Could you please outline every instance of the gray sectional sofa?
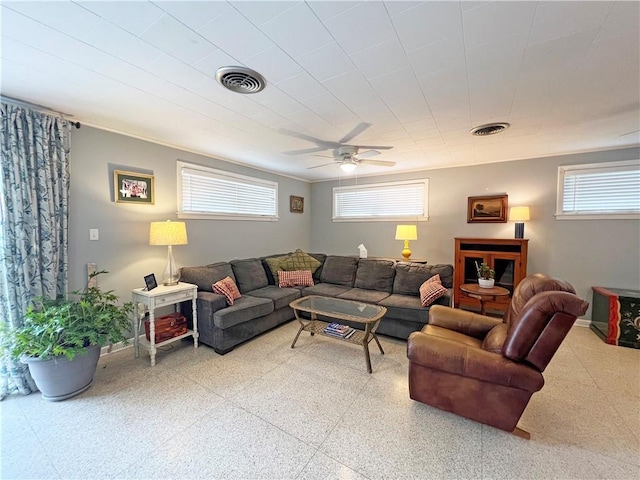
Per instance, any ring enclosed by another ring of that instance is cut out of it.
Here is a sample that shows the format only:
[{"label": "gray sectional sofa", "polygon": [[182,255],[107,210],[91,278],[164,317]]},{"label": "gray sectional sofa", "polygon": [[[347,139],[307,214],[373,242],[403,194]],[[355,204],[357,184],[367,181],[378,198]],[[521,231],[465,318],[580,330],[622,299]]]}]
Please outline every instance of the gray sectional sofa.
[{"label": "gray sectional sofa", "polygon": [[[181,281],[198,285],[198,328],[200,335],[200,342],[212,347],[219,354],[229,353],[235,346],[296,317],[288,304],[301,296],[316,295],[335,297],[382,305],[388,309],[377,330],[380,334],[406,339],[411,332],[420,330],[428,321],[429,307],[422,307],[419,296],[419,287],[427,279],[439,273],[443,286],[449,289],[449,293],[435,301],[435,304],[450,305],[453,279],[453,266],[444,264],[430,265],[424,263],[397,261],[390,259],[360,259],[356,257],[319,254],[308,254],[320,262],[320,266],[313,275],[315,285],[309,287],[279,288],[268,261],[289,254],[281,254],[267,257],[237,260],[181,269]],[[231,277],[237,285],[242,296],[229,306],[225,297],[213,292],[212,284],[227,276]],[[192,316],[190,301],[181,304],[181,309],[191,323]]]}]

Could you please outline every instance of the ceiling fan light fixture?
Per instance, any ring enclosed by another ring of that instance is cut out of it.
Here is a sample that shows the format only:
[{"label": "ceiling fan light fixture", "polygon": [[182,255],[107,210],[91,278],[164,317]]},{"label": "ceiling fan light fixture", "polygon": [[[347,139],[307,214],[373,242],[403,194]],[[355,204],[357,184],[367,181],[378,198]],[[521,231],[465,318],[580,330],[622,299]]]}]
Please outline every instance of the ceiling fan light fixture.
[{"label": "ceiling fan light fixture", "polygon": [[340,164],[340,166],[341,170],[346,173],[350,173],[354,171],[357,167],[356,163],[350,162],[344,162]]}]

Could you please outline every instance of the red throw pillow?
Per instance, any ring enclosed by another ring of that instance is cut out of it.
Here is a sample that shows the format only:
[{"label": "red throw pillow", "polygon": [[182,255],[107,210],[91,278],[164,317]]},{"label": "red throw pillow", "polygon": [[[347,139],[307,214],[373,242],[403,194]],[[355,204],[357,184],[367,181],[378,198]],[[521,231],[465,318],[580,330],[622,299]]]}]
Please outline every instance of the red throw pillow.
[{"label": "red throw pillow", "polygon": [[314,286],[311,270],[306,270],[284,271],[278,271],[279,287],[282,288],[286,287],[305,286]]},{"label": "red throw pillow", "polygon": [[424,307],[431,305],[435,300],[441,297],[447,293],[448,289],[442,286],[439,274],[437,274],[428,279],[420,286],[419,290],[420,294],[421,304]]},{"label": "red throw pillow", "polygon": [[234,305],[234,300],[242,297],[235,283],[231,277],[228,276],[217,282],[212,285],[212,289],[215,293],[226,296],[227,301],[228,305]]}]

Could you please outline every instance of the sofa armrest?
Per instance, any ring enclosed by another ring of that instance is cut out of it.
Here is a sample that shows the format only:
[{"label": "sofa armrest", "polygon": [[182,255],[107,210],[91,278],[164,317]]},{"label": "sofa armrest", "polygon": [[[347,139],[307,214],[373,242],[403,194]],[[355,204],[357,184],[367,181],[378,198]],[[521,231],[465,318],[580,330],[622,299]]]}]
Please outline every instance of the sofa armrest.
[{"label": "sofa armrest", "polygon": [[207,292],[199,291],[197,297],[198,319],[210,318],[213,319],[214,313],[222,309],[227,307],[226,297],[212,292]]},{"label": "sofa armrest", "polygon": [[478,314],[471,312],[433,304],[429,311],[429,324],[446,328],[482,340],[493,327],[502,323],[502,320]]},{"label": "sofa armrest", "polygon": [[424,367],[466,377],[470,377],[482,381],[520,389],[532,392],[540,390],[544,384],[544,379],[539,371],[525,364],[513,362],[499,354],[468,346],[449,339],[434,336],[419,332],[413,332],[409,337],[407,345],[407,355],[411,363],[415,363]]}]

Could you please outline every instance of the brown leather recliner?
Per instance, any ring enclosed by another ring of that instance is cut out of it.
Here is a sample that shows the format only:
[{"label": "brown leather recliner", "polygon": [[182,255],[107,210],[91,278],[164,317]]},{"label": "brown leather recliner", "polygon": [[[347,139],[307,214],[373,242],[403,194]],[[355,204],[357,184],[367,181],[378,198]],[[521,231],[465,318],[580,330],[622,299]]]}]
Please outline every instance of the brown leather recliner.
[{"label": "brown leather recliner", "polygon": [[437,305],[430,306],[429,323],[419,332],[412,333],[408,338],[407,353],[409,360],[409,389],[411,399],[529,438],[529,434],[516,426],[533,393],[539,391],[544,385],[543,372],[577,318],[585,313],[589,304],[575,295],[575,290],[567,282],[540,274],[534,274],[523,279],[514,291],[510,306],[504,317],[504,321],[470,312]]}]

